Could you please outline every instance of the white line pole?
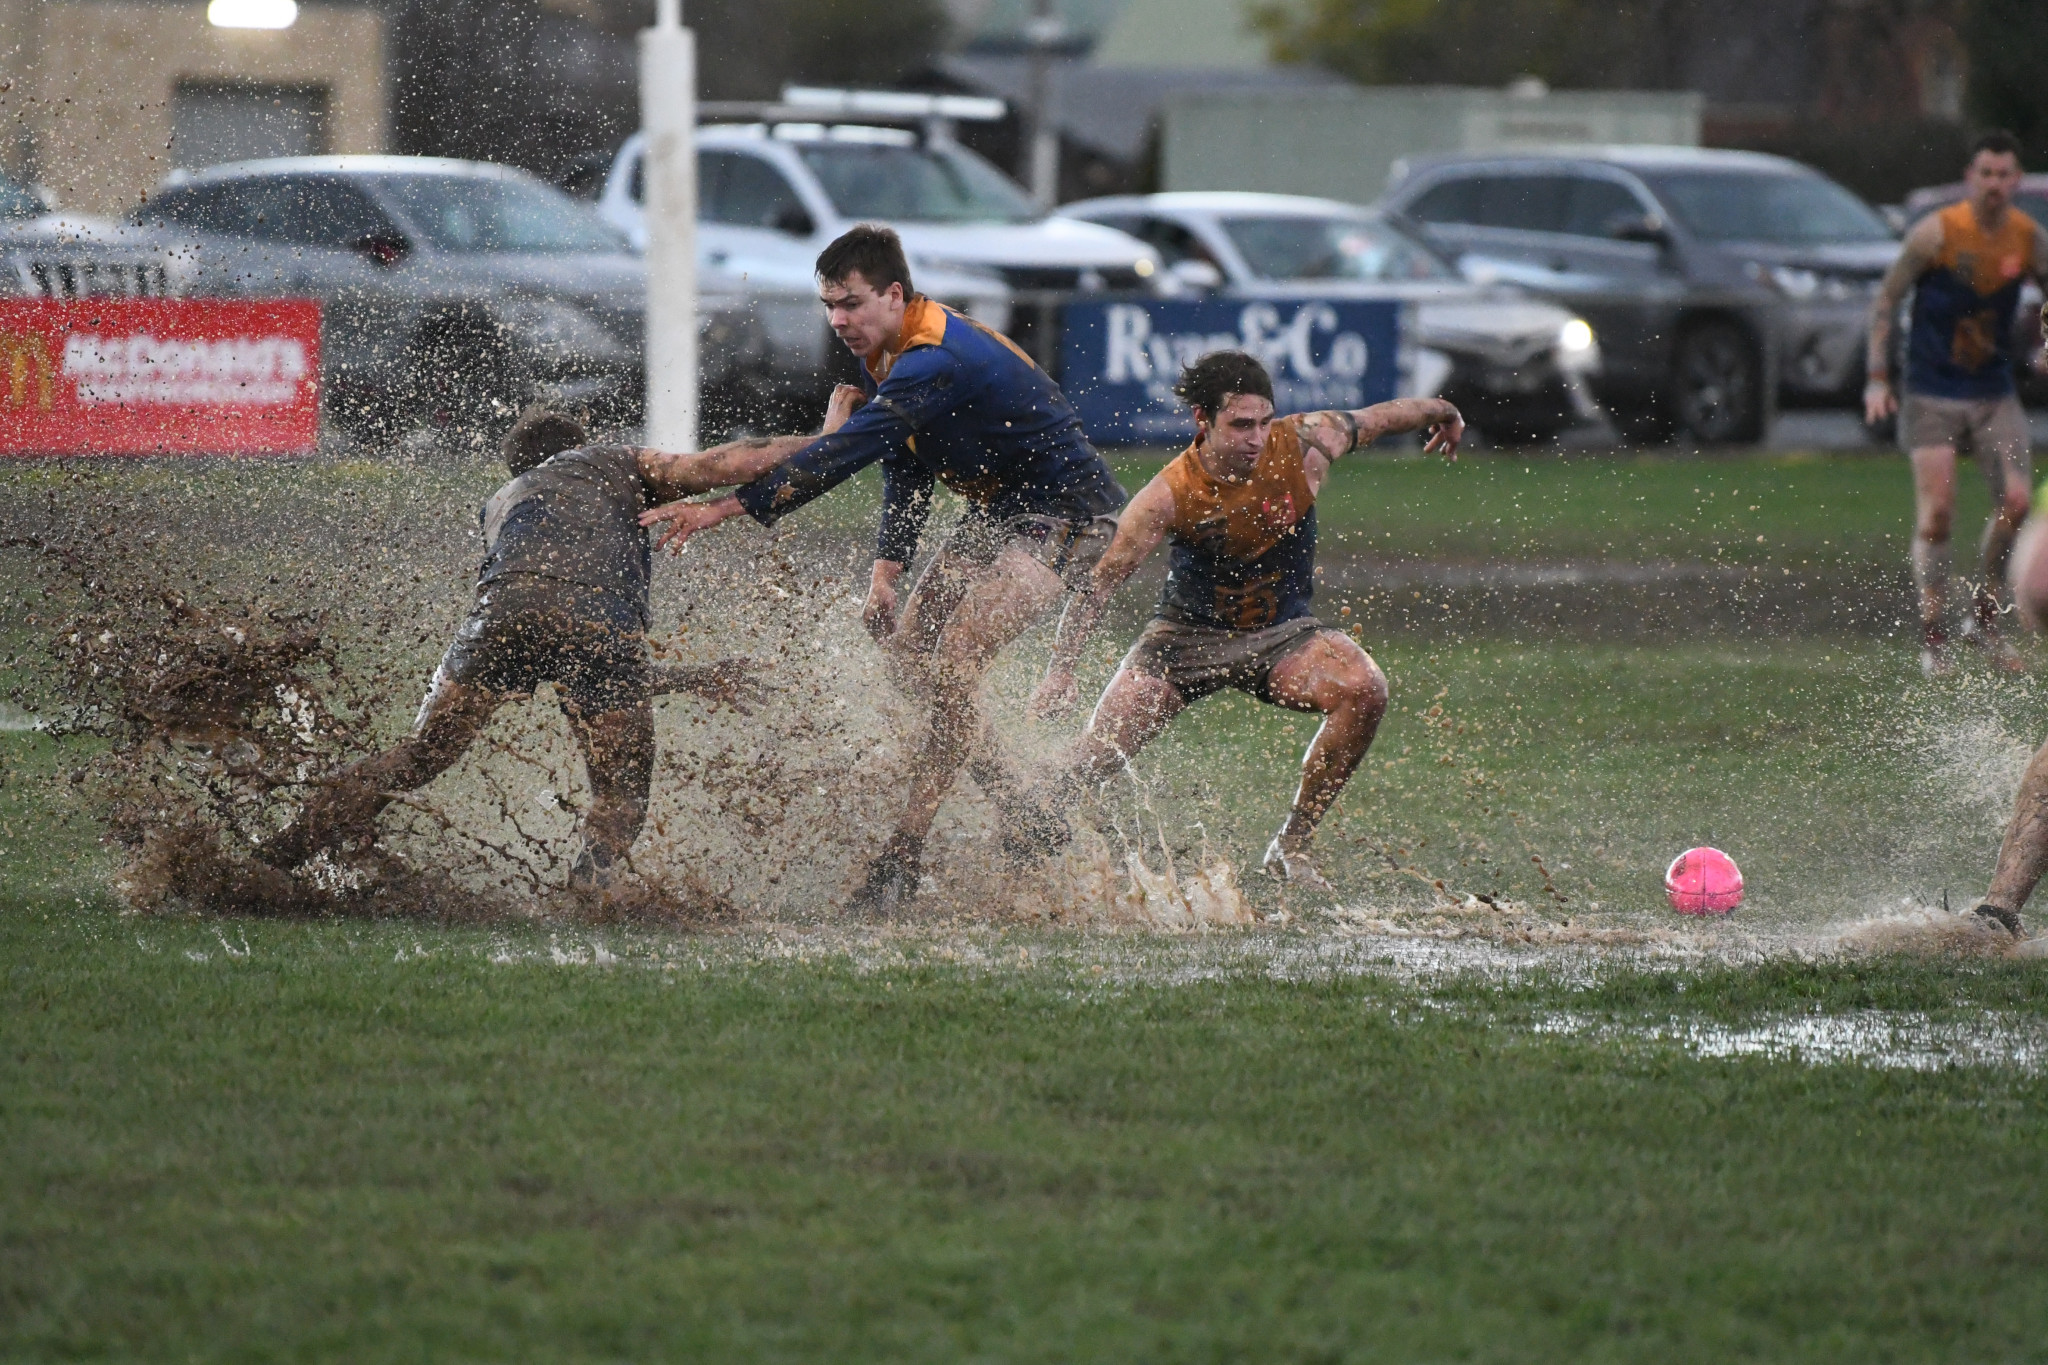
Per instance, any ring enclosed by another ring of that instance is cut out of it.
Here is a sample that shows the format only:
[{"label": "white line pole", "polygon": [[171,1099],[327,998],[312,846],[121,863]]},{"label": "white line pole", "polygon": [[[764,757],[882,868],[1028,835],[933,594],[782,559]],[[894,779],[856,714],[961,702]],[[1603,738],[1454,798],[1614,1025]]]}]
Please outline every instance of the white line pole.
[{"label": "white line pole", "polygon": [[643,165],[647,295],[645,320],[646,444],[675,452],[696,450],[698,437],[697,194],[694,136],[696,117],[694,34],[681,26],[680,0],[657,0],[656,26],[638,34],[640,93],[646,149]]}]

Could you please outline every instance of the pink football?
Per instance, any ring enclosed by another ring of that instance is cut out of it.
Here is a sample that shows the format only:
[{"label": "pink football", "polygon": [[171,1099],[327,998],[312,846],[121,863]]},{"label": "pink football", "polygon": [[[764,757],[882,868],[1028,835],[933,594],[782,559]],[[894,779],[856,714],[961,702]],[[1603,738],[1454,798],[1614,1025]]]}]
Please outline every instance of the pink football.
[{"label": "pink football", "polygon": [[1739,905],[1744,895],[1743,877],[1733,858],[1713,847],[1696,847],[1683,852],[1670,864],[1665,876],[1665,886],[1671,904],[1679,913],[1693,915],[1725,915]]}]

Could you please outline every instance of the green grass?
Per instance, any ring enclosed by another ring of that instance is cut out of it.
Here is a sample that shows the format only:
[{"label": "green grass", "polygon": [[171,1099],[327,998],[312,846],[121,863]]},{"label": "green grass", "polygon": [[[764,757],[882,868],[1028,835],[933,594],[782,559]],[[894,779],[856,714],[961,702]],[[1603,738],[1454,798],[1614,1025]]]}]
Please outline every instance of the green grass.
[{"label": "green grass", "polygon": [[[1802,964],[1782,946],[1831,922],[1982,889],[2019,763],[2048,727],[2048,692],[1973,672],[1930,688],[1897,642],[1851,636],[1606,645],[1412,631],[1369,643],[1394,681],[1395,710],[1322,841],[1346,893],[1381,907],[1427,899],[1378,849],[1459,889],[1515,897],[1546,918],[1659,930],[1662,863],[1689,842],[1717,841],[1743,860],[1752,898],[1717,935],[1779,946],[1763,966],[1657,970],[1619,959],[1414,978],[1312,914],[1293,931],[1169,941],[994,929],[899,938],[701,936],[546,925],[477,930],[399,922],[282,923],[123,916],[69,776],[91,755],[81,741],[0,732],[0,1360],[394,1360],[1923,1361],[2048,1359],[2048,1211],[2040,1144],[2048,1087],[2036,1064],[1917,1071],[1696,1055],[1671,1029],[1857,1016],[2042,1032],[2048,995],[2042,963],[1890,958]],[[1324,502],[1324,534],[1346,550],[1434,558],[1780,559],[1847,570],[1900,557],[1909,499],[1898,461],[1477,461],[1342,466]],[[329,565],[340,590],[404,606],[403,630],[356,647],[404,655],[460,605],[485,468],[298,465],[117,466],[91,476],[149,511],[168,570],[265,588],[294,562]],[[1207,835],[1244,865],[1282,817],[1310,722],[1230,695],[1201,704],[1142,760],[1153,821],[1184,847]],[[807,535],[844,538],[871,519],[871,480],[822,506]],[[0,469],[0,509],[18,522],[65,470]],[[656,591],[689,602],[699,574],[752,572],[739,555],[666,569]],[[13,591],[4,644],[33,673],[25,609],[56,610]],[[1033,646],[1005,665],[995,690],[1013,702],[1039,663]],[[1088,681],[1107,675],[1118,645],[1104,633]]]},{"label": "green grass", "polygon": [[19,1359],[1501,1360],[2026,1360],[2048,1339],[2041,1079],[1993,1069],[1926,1074],[1693,1057],[1534,1034],[1516,1022],[1557,1006],[1625,1019],[1815,1004],[2041,1012],[2046,987],[2038,969],[1955,970],[1904,963],[1543,984],[1422,988],[1372,976],[1286,983],[1248,972],[1178,987],[1058,971],[774,964],[690,942],[614,942],[613,968],[552,966],[538,934],[423,933],[405,926],[140,923],[13,902],[0,915],[7,969],[0,1082],[0,1354]]},{"label": "green grass", "polygon": [[[1773,455],[1704,459],[1609,459],[1475,455],[1450,463],[1431,457],[1371,454],[1339,463],[1318,502],[1319,524],[1331,547],[1361,553],[1479,561],[1494,559],[1653,561],[1668,559],[1851,566],[1905,561],[1912,508],[1911,476],[1902,457]],[[1966,467],[1959,472],[1958,542],[1970,541],[1990,505],[1981,481]],[[1119,475],[1133,491],[1161,467],[1160,459],[1133,457],[1118,461]]]}]

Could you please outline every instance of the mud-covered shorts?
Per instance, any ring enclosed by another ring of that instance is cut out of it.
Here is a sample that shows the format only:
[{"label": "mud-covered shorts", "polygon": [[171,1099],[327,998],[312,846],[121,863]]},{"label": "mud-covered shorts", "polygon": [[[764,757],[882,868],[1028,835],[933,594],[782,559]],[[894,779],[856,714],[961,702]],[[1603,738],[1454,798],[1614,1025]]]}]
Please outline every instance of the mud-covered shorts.
[{"label": "mud-covered shorts", "polygon": [[1076,520],[1033,514],[997,518],[969,512],[944,543],[944,553],[984,569],[993,563],[1013,543],[1051,570],[1071,589],[1084,589],[1090,573],[1109,548],[1117,530],[1118,518],[1106,515]]},{"label": "mud-covered shorts", "polygon": [[1274,702],[1269,685],[1274,669],[1326,627],[1314,616],[1301,616],[1253,631],[1236,631],[1160,618],[1153,618],[1119,666],[1167,681],[1190,703],[1225,688],[1236,688],[1266,702]]},{"label": "mud-covered shorts", "polygon": [[1907,392],[1899,422],[1901,443],[1907,451],[1944,446],[1973,455],[1995,498],[2016,479],[2021,488],[2031,485],[2031,434],[2025,412],[2014,394],[1992,399],[1950,399]]},{"label": "mud-covered shorts", "polygon": [[542,681],[553,681],[568,706],[587,716],[641,704],[651,697],[652,671],[642,612],[630,599],[538,577],[530,581],[500,580],[485,587],[445,653],[437,675],[464,685],[513,694],[532,693]]}]

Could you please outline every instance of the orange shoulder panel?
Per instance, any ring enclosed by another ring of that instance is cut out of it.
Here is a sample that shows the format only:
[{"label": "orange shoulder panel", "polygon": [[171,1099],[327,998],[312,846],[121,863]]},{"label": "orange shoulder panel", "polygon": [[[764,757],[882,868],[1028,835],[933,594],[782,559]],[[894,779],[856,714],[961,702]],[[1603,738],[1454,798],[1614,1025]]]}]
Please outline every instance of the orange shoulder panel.
[{"label": "orange shoulder panel", "polygon": [[[1192,446],[1161,471],[1175,497],[1172,531],[1187,539],[1214,539],[1220,532],[1222,549],[1233,557],[1251,561],[1265,555],[1305,515],[1315,499],[1307,479],[1298,419],[1289,418],[1274,424],[1251,476],[1241,483],[1214,479],[1201,465]],[[1276,510],[1287,507],[1294,509],[1291,519],[1275,519]]]},{"label": "orange shoulder panel", "polygon": [[878,384],[886,379],[899,355],[911,347],[942,344],[949,311],[933,300],[918,295],[907,304],[898,335],[893,345],[886,345],[864,359],[863,364],[871,378]]},{"label": "orange shoulder panel", "polygon": [[2036,227],[2032,219],[2016,209],[2010,209],[1996,234],[1982,230],[1968,201],[1963,201],[1942,210],[1939,216],[1944,235],[1935,263],[1953,272],[1979,294],[1987,297],[2021,278],[2032,263]]},{"label": "orange shoulder panel", "polygon": [[1201,467],[1192,444],[1162,470],[1161,475],[1173,495],[1174,507],[1169,529],[1174,532],[1184,534],[1191,532],[1193,527],[1216,512],[1217,500],[1213,491],[1213,482]]}]

